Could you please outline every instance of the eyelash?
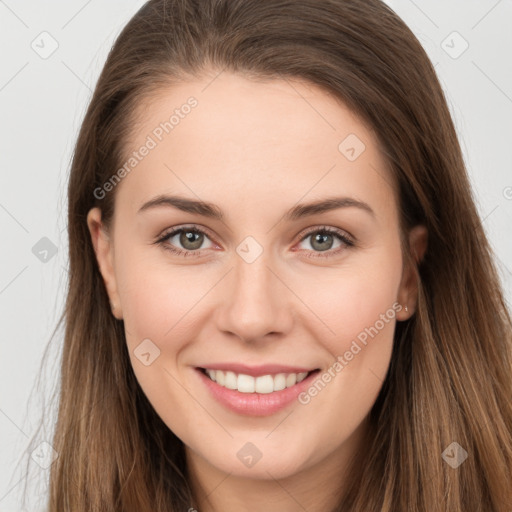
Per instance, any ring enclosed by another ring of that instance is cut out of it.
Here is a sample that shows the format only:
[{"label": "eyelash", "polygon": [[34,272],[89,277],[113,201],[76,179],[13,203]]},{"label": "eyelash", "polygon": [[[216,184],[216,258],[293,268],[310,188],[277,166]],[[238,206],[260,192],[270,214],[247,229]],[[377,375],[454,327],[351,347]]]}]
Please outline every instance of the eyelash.
[{"label": "eyelash", "polygon": [[[302,242],[312,234],[318,233],[335,235],[346,247],[340,247],[337,249],[318,252],[312,251],[314,253],[305,255],[309,258],[326,258],[334,256],[347,247],[353,247],[355,244],[353,240],[340,230],[324,226],[318,228],[314,228],[304,233],[299,242]],[[186,250],[178,249],[166,242],[177,234],[184,232],[192,232],[202,234],[211,238],[207,232],[194,225],[174,229],[156,240],[154,243],[161,245],[164,249],[181,256],[186,257],[197,257],[202,255],[203,250],[190,251]],[[325,252],[327,255],[321,253]]]}]

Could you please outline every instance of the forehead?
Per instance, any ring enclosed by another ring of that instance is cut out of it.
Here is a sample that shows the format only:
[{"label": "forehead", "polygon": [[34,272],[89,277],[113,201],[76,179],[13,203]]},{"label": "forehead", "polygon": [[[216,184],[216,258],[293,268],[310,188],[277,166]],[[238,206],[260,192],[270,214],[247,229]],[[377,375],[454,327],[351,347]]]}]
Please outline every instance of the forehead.
[{"label": "forehead", "polygon": [[[339,100],[319,87],[306,82],[287,80],[255,80],[225,71],[215,76],[179,83],[159,90],[148,99],[137,105],[137,121],[125,146],[126,162],[134,152],[139,154],[116,192],[136,208],[156,194],[177,192],[207,200],[229,202],[230,197],[238,200],[237,208],[267,207],[272,204],[297,203],[301,198],[312,199],[334,193],[352,196],[375,204],[377,209],[394,207],[394,188],[391,174],[377,144],[378,140],[370,128]],[[240,205],[240,198],[252,199]]]}]

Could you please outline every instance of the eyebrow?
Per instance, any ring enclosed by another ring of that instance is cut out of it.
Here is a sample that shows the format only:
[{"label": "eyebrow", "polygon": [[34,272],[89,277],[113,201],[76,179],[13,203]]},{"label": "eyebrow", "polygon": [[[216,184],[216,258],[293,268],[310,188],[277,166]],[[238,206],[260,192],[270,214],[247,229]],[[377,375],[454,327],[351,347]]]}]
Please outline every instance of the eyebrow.
[{"label": "eyebrow", "polygon": [[[341,208],[351,207],[355,207],[367,212],[373,217],[375,217],[375,212],[367,203],[348,197],[332,197],[309,203],[296,205],[286,212],[283,218],[286,221],[291,221]],[[195,214],[222,221],[224,218],[223,214],[219,207],[211,203],[177,196],[160,195],[143,204],[137,213],[160,207],[173,207],[185,212]]]}]

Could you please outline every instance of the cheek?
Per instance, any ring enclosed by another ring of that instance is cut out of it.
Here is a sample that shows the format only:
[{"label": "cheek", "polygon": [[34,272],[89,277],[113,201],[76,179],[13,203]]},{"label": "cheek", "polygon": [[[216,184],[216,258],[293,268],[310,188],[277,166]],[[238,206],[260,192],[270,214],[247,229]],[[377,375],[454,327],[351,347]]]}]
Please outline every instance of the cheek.
[{"label": "cheek", "polygon": [[335,275],[330,275],[319,285],[315,284],[315,288],[318,292],[310,295],[309,306],[316,312],[323,322],[322,335],[316,334],[333,357],[342,356],[352,368],[351,372],[356,372],[358,368],[371,366],[379,376],[385,374],[392,348],[396,314],[402,307],[396,300],[402,272],[402,261],[398,244],[385,251],[378,251],[349,265],[340,268]]},{"label": "cheek", "polygon": [[159,340],[170,337],[178,339],[177,333],[183,330],[193,316],[191,309],[196,305],[207,290],[208,279],[205,281],[206,274],[200,271],[192,272],[185,266],[181,267],[165,264],[165,260],[155,250],[153,255],[146,251],[138,254],[134,251],[130,254],[126,253],[117,262],[118,272],[116,272],[123,310],[123,316],[126,330],[135,337],[147,337]]},{"label": "cheek", "polygon": [[[176,266],[166,265],[161,256],[157,259],[147,252],[133,250],[129,252],[118,251],[119,257],[116,261],[116,276],[118,280],[118,290],[121,298],[126,339],[131,362],[136,377],[147,398],[168,426],[180,431],[180,420],[171,413],[177,410],[186,411],[191,407],[190,398],[179,383],[183,378],[178,362],[183,349],[187,346],[196,323],[193,309],[207,290],[204,273],[200,272],[192,274]],[[149,355],[144,362],[144,353]]]}]

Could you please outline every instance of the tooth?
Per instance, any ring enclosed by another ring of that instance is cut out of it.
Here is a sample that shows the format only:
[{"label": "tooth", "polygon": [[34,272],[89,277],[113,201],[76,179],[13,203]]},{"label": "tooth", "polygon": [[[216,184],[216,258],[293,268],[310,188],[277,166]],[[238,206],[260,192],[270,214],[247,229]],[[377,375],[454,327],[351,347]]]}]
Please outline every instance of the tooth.
[{"label": "tooth", "polygon": [[286,375],[283,373],[279,373],[281,374],[277,374],[274,378],[274,390],[277,391],[282,390],[286,388]]},{"label": "tooth", "polygon": [[219,370],[217,370],[216,373],[216,381],[219,385],[224,386],[225,384],[225,375],[223,371]]},{"label": "tooth", "polygon": [[288,374],[286,378],[286,387],[290,387],[294,385],[296,382],[296,374],[292,373],[294,374]]},{"label": "tooth", "polygon": [[302,372],[297,374],[297,383],[302,382],[300,381],[304,380],[308,373],[309,372]]},{"label": "tooth", "polygon": [[229,389],[236,389],[237,387],[237,377],[235,373],[231,371],[227,371],[225,374],[225,381],[224,386]]},{"label": "tooth", "polygon": [[231,371],[227,371],[206,369],[207,374],[211,380],[215,381],[220,385],[229,389],[245,393],[256,393],[268,394],[275,391],[279,391],[292,386],[304,380],[307,376],[309,372],[302,372],[295,374],[286,374],[282,373],[274,375],[267,375],[255,377],[243,374],[237,374]]},{"label": "tooth", "polygon": [[271,375],[263,375],[265,376],[260,376],[255,379],[255,391],[258,393],[272,393],[274,390],[274,381]]},{"label": "tooth", "polygon": [[248,393],[253,393],[255,390],[255,381],[254,377],[242,374],[239,374],[237,380],[237,387],[239,392]]}]

